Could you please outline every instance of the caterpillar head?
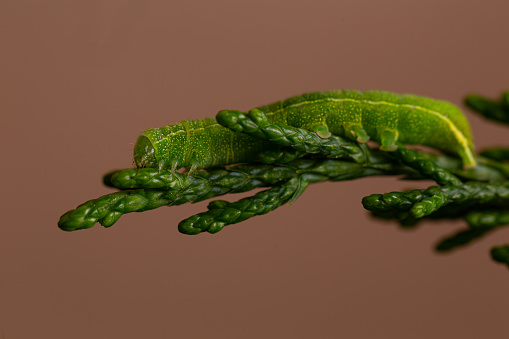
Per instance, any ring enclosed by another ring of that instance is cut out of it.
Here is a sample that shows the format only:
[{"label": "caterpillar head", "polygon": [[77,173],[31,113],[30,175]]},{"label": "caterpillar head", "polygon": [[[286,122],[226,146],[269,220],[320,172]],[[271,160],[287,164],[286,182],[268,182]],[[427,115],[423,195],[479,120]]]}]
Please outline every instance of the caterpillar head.
[{"label": "caterpillar head", "polygon": [[142,168],[146,167],[153,168],[158,168],[158,162],[155,155],[155,149],[152,143],[148,137],[141,135],[138,139],[136,144],[134,148],[134,159],[135,163],[138,168]]}]

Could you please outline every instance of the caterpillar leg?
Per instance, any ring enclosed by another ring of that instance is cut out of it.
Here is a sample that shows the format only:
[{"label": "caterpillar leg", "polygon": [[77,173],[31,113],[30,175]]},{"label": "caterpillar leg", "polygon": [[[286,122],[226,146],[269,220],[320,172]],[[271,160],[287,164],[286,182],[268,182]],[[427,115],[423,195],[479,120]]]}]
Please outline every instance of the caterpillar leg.
[{"label": "caterpillar leg", "polygon": [[358,125],[354,125],[350,127],[352,128],[344,128],[348,131],[349,130],[352,135],[356,140],[357,142],[362,143],[367,143],[370,139],[370,137],[365,129]]},{"label": "caterpillar leg", "polygon": [[380,149],[383,151],[388,151],[392,152],[397,150],[398,146],[396,144],[398,137],[398,133],[395,131],[386,130],[382,132],[381,139],[381,144]]},{"label": "caterpillar leg", "polygon": [[197,169],[205,167],[203,163],[203,156],[196,152],[193,152],[190,156],[188,163],[192,164],[190,168],[188,168],[188,176],[192,176],[193,174]]},{"label": "caterpillar leg", "polygon": [[176,158],[172,159],[168,159],[160,161],[157,166],[159,172],[163,171],[164,170],[170,169],[171,173],[173,174],[177,169],[181,167],[181,166],[178,165],[182,162]]},{"label": "caterpillar leg", "polygon": [[323,139],[327,139],[331,137],[333,135],[332,134],[329,130],[327,125],[323,122],[319,122],[315,123],[312,123],[302,126],[302,128],[316,133],[319,137]]}]

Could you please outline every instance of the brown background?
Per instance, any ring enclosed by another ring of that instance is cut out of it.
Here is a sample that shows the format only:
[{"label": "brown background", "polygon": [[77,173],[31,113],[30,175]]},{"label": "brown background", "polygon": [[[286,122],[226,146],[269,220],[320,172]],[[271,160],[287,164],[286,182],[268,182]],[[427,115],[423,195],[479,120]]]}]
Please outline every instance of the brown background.
[{"label": "brown background", "polygon": [[[2,154],[0,338],[338,338],[495,338],[509,334],[509,275],[506,267],[490,262],[488,251],[492,246],[508,242],[507,230],[494,233],[474,245],[443,255],[433,252],[434,243],[464,226],[463,222],[439,222],[408,231],[369,218],[360,201],[366,195],[429,185],[382,178],[313,185],[295,204],[230,227],[215,235],[184,236],[175,229],[179,221],[206,208],[207,202],[127,215],[109,230],[99,226],[72,234],[61,231],[55,226],[60,215],[87,200],[111,192],[100,183],[104,172],[132,166],[132,146],[141,130],[184,120],[212,116],[221,108],[243,110],[305,92],[338,88],[391,90],[440,98],[462,105],[462,96],[473,91],[494,97],[509,86],[508,2],[504,0],[350,1],[22,1],[0,1]],[[507,143],[507,130],[468,113],[478,147]]]}]

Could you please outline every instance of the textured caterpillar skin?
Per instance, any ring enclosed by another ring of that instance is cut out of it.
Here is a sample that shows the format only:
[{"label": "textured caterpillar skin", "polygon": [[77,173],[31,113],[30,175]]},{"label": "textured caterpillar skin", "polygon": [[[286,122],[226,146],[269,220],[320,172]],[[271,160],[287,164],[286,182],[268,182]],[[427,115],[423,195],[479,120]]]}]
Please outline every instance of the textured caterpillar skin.
[{"label": "textured caterpillar skin", "polygon": [[[331,134],[365,142],[371,139],[381,144],[381,150],[392,151],[396,149],[395,142],[423,145],[460,156],[465,167],[474,167],[476,163],[473,153],[473,145],[469,123],[460,110],[450,103],[407,94],[398,94],[382,91],[372,91],[334,90],[325,92],[315,92],[297,96],[265,106],[257,107],[272,121],[317,132],[322,137],[326,138]],[[208,118],[203,120],[190,120],[158,128],[148,129],[141,134],[135,147],[134,154],[135,163],[139,167],[153,167],[178,169],[182,167],[198,169],[214,166],[254,161],[259,153],[273,147],[267,142],[256,139],[241,133],[236,133],[218,124],[215,119]]]}]

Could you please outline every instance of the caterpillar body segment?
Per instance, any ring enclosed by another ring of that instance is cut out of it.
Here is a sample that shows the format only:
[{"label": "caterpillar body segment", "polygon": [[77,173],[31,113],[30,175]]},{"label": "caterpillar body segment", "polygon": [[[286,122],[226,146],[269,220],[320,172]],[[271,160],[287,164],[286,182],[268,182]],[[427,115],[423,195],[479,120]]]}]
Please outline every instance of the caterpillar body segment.
[{"label": "caterpillar body segment", "polygon": [[[473,167],[477,164],[473,154],[473,144],[469,124],[461,111],[455,106],[447,102],[406,94],[401,95],[382,91],[368,91],[337,90],[324,92],[316,92],[305,94],[257,108],[271,121],[315,132],[322,138],[327,138],[333,135],[349,138],[361,143],[373,140],[379,143],[382,150],[394,152],[397,148],[396,143],[423,145],[460,156],[465,167]],[[145,131],[141,134],[135,147],[134,158],[138,167],[181,168],[199,169],[214,166],[255,161],[259,153],[275,147],[269,143],[240,133],[236,133],[218,124],[217,120],[209,118],[202,120],[191,120]],[[221,111],[221,120],[227,116],[227,111]]]},{"label": "caterpillar body segment", "polygon": [[178,169],[183,167],[195,169],[200,169],[215,166],[256,161],[257,154],[265,150],[273,148],[268,142],[256,139],[242,133],[236,133],[218,124],[216,120],[211,118],[196,120],[189,120],[159,128],[148,129],[140,135],[134,149],[134,159],[137,167],[147,167],[163,169]]}]

